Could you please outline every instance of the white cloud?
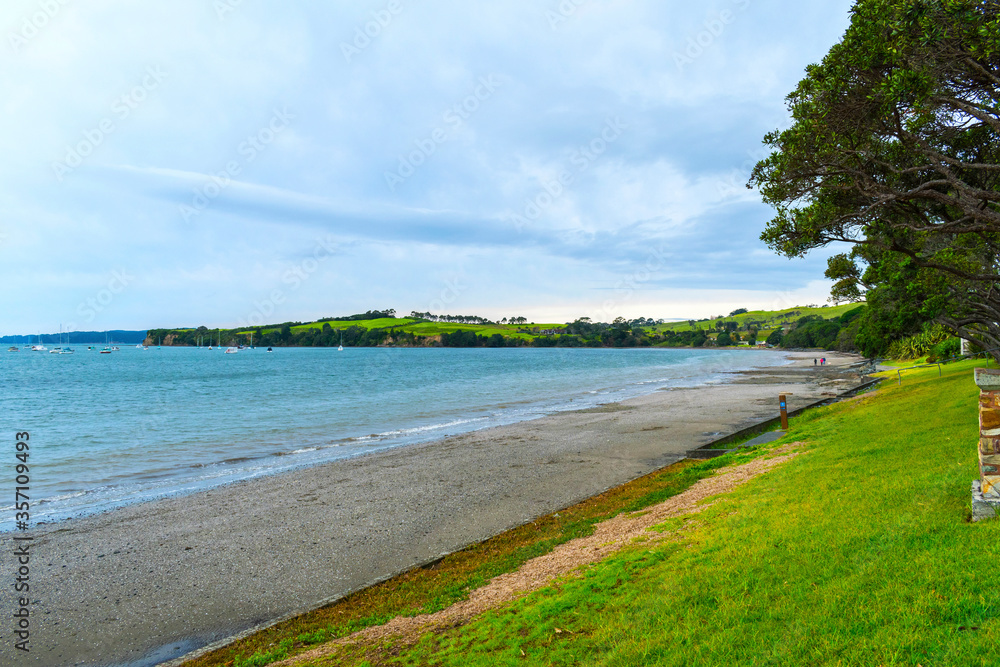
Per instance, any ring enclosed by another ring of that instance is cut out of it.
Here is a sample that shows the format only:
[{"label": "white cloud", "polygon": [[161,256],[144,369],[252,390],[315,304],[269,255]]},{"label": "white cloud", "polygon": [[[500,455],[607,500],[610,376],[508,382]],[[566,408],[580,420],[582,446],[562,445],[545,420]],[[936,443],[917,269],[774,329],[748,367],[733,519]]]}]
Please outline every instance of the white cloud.
[{"label": "white cloud", "polygon": [[[793,262],[774,256],[756,239],[771,212],[742,187],[764,133],[785,121],[784,96],[847,27],[849,0],[802,3],[722,0],[692,5],[641,0],[588,0],[553,29],[545,12],[559,5],[516,0],[492,3],[409,2],[348,62],[342,49],[385,3],[282,5],[242,2],[220,21],[211,3],[189,0],[158,4],[103,0],[67,4],[16,51],[8,43],[38,2],[11,0],[0,14],[0,72],[2,129],[0,278],[5,283],[4,332],[55,330],[117,267],[128,266],[138,277],[100,316],[106,328],[235,323],[269,289],[282,289],[282,276],[322,235],[334,235],[343,251],[287,296],[279,319],[299,319],[371,308],[426,309],[455,274],[470,285],[447,304],[468,313],[562,319],[583,315],[656,250],[667,258],[622,312],[659,317],[690,316],[694,307],[717,311],[768,295],[762,285],[780,284],[802,298],[821,301],[823,256]],[[734,14],[690,64],[678,68],[673,55],[725,10]],[[440,129],[444,134],[400,187],[390,191],[384,175]],[[185,219],[179,210],[233,162],[240,168],[196,216]],[[52,166],[91,137],[105,119],[114,125],[60,181]],[[516,227],[509,216],[523,212],[564,171],[572,177],[527,225]],[[581,169],[580,154],[616,118],[628,127]],[[275,109],[286,109],[295,117],[250,157],[241,147],[252,137],[265,137]],[[114,104],[141,86],[151,67],[165,75],[121,116]],[[499,84],[469,104],[484,76]]]}]

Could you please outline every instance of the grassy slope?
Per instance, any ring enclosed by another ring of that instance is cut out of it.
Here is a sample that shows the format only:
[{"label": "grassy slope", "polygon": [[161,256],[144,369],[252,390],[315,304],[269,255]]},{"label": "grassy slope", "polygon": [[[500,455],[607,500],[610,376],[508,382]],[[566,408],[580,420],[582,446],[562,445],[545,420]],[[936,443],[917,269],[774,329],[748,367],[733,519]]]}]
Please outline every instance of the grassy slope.
[{"label": "grassy slope", "polygon": [[[562,323],[540,323],[520,325],[480,325],[439,322],[422,322],[406,317],[399,318],[383,318],[371,320],[315,322],[306,323],[291,327],[294,332],[309,329],[320,329],[327,323],[334,329],[345,329],[352,326],[359,326],[369,330],[375,328],[392,328],[422,336],[431,336],[458,331],[473,331],[482,336],[488,337],[496,333],[513,338],[532,339],[539,336],[528,333],[518,333],[518,329],[526,328],[530,330],[536,327],[540,330],[560,328],[566,325]],[[734,317],[726,317],[725,320],[742,322],[748,319],[769,322],[760,331],[759,337],[765,337],[783,322],[794,321],[806,315],[818,314],[827,319],[839,316],[859,304],[845,304],[823,308],[794,307],[781,311],[754,311]],[[667,330],[682,331],[691,330],[690,325],[686,321],[665,324],[647,328],[652,331],[661,332]],[[697,322],[704,328],[714,327],[716,319]],[[791,311],[797,311],[802,314],[786,317],[777,317]],[[276,331],[277,327],[266,327],[265,332]],[[189,329],[173,329],[173,331],[186,331]]]},{"label": "grassy slope", "polygon": [[635,510],[660,502],[687,489],[697,481],[711,475],[714,470],[734,462],[741,463],[761,454],[755,451],[737,455],[733,454],[705,461],[682,461],[565,509],[516,528],[452,554],[430,567],[414,569],[388,581],[363,590],[329,606],[286,621],[188,663],[185,667],[261,666],[307,649],[332,637],[339,637],[361,628],[385,622],[395,616],[437,611],[468,596],[469,591],[482,585],[494,576],[515,570],[528,559],[547,553],[557,545],[578,536],[591,534],[593,523],[609,518],[626,509]]},{"label": "grassy slope", "polygon": [[324,324],[328,324],[334,329],[344,329],[354,326],[359,326],[369,330],[375,328],[385,328],[408,324],[417,321],[411,318],[380,318],[371,320],[341,321],[313,322],[291,327],[292,331],[299,331],[307,329],[322,329]]},{"label": "grassy slope", "polygon": [[[736,321],[742,323],[747,320],[762,321],[766,322],[761,331],[771,331],[775,329],[783,322],[793,322],[808,315],[819,315],[825,319],[830,319],[837,317],[862,304],[853,303],[819,308],[793,307],[778,311],[753,311],[733,317],[723,317],[723,321]],[[687,321],[667,323],[654,328],[657,330],[673,330],[679,332],[692,330],[692,328]],[[704,328],[713,328],[717,319],[697,321],[696,325],[700,324]],[[783,317],[779,316],[794,311],[800,314]]]},{"label": "grassy slope", "polygon": [[526,328],[531,329],[537,327],[541,330],[563,327],[563,324],[503,325],[481,325],[438,322],[422,322],[409,318],[383,318],[372,320],[315,322],[294,326],[291,330],[296,331],[308,329],[321,329],[324,324],[328,324],[334,329],[344,329],[354,326],[360,326],[370,330],[374,328],[393,328],[400,331],[410,332],[422,336],[431,336],[458,331],[473,331],[482,336],[490,336],[498,333],[504,336],[522,338],[535,338],[532,334],[517,333],[518,328]]},{"label": "grassy slope", "polygon": [[506,609],[483,616],[467,626],[425,638],[418,646],[383,660],[389,664],[805,665],[996,665],[1000,633],[1000,600],[995,587],[1000,521],[968,524],[969,484],[976,475],[977,389],[971,379],[972,361],[947,366],[943,379],[932,369],[910,371],[901,388],[887,382],[877,394],[810,412],[793,421],[794,439],[807,441],[809,453],[742,487],[697,518],[683,538],[650,548],[640,545],[586,571],[583,576],[533,594]]}]

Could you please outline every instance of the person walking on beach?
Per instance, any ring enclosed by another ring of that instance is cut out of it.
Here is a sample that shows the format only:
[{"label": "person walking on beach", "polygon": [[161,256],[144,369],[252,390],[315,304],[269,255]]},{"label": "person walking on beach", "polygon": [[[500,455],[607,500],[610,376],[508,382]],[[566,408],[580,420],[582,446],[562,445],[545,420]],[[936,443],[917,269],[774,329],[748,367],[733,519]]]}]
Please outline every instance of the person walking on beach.
[{"label": "person walking on beach", "polygon": [[814,366],[816,366],[818,362],[817,358],[814,358]]}]

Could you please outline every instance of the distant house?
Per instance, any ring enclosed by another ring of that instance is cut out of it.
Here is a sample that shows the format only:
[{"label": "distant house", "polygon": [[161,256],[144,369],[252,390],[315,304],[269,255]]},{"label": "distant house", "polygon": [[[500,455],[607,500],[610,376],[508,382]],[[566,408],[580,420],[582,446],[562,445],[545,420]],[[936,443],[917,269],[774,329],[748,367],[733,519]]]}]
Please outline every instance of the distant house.
[{"label": "distant house", "polygon": [[543,335],[553,335],[564,334],[567,330],[564,328],[558,328],[554,329],[547,329],[540,332]]}]

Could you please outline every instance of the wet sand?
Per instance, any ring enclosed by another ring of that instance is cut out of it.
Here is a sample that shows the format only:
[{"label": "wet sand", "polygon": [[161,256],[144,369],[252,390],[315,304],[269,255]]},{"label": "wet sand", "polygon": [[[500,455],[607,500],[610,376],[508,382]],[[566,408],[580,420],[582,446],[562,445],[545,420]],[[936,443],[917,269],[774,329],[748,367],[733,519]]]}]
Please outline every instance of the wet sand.
[{"label": "wet sand", "polygon": [[[664,390],[630,400],[381,452],[175,498],[130,506],[105,514],[36,528],[31,549],[31,654],[14,653],[9,621],[0,626],[2,664],[62,665],[157,664],[281,616],[314,608],[349,592],[588,497],[679,460],[686,451],[777,414],[777,393],[790,391],[790,410],[859,385],[860,377],[846,366],[860,361],[856,356],[827,353],[827,367],[813,368],[814,352],[782,353],[796,360],[793,365],[736,374],[731,384]],[[4,586],[0,601],[3,610],[14,609],[12,586]],[[13,559],[5,555],[0,573],[4,581],[13,581]]]}]

